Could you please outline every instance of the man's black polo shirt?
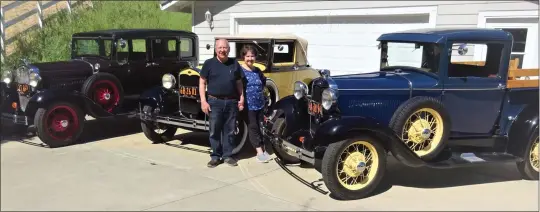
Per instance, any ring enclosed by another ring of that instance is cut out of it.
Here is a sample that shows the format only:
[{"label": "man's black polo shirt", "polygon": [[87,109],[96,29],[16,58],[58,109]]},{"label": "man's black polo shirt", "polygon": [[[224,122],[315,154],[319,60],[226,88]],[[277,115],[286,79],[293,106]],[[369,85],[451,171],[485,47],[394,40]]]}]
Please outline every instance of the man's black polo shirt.
[{"label": "man's black polo shirt", "polygon": [[242,79],[244,74],[238,62],[234,58],[230,58],[224,63],[220,62],[217,57],[213,57],[213,58],[206,60],[203,65],[200,76],[207,79],[207,94],[218,97],[239,97],[238,90],[236,85],[236,81]]}]

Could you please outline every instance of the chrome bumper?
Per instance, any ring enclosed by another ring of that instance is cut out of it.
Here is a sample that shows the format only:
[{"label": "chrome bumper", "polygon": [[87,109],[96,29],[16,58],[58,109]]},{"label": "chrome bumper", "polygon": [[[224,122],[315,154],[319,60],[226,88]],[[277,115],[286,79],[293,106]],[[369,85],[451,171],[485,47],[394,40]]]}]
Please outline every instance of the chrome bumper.
[{"label": "chrome bumper", "polygon": [[23,115],[19,115],[11,113],[1,113],[1,117],[2,123],[11,123],[23,125],[28,125],[28,117]]},{"label": "chrome bumper", "polygon": [[272,143],[275,148],[279,148],[285,151],[291,156],[295,157],[301,160],[309,163],[313,165],[315,164],[315,152],[309,151],[302,148],[294,145],[287,141],[277,136],[276,136],[266,128],[263,129],[265,139],[267,139]]},{"label": "chrome bumper", "polygon": [[148,121],[166,124],[184,128],[187,129],[193,129],[200,130],[209,131],[209,128],[210,124],[208,120],[202,120],[186,118],[178,117],[172,117],[156,115],[151,114],[143,112],[139,112],[139,118],[144,121]]}]

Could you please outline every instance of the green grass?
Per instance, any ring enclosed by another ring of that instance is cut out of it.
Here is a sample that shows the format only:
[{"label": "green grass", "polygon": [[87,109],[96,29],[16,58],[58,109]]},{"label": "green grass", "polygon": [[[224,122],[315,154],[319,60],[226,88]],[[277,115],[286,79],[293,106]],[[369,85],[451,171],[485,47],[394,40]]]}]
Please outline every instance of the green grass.
[{"label": "green grass", "polygon": [[144,28],[170,29],[191,31],[191,15],[184,13],[161,11],[159,8],[159,1],[93,1],[94,8],[89,7],[80,9],[76,13],[69,15],[64,11],[57,13],[52,17],[45,19],[45,28],[29,32],[24,35],[17,36],[16,43],[17,47],[13,53],[5,58],[5,64],[2,64],[2,69],[12,67],[18,63],[21,58],[26,58],[31,62],[45,62],[67,60],[70,58],[70,50],[71,34],[79,32],[109,29]]}]

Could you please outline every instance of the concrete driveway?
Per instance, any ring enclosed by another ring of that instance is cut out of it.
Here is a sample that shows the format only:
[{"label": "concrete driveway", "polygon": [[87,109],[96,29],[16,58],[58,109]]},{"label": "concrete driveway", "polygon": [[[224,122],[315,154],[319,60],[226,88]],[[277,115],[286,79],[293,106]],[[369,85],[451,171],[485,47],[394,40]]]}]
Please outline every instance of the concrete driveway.
[{"label": "concrete driveway", "polygon": [[1,210],[213,210],[217,211],[276,210],[356,210],[481,210],[500,211],[517,210],[538,211],[538,182],[520,180],[515,165],[510,164],[448,170],[412,169],[390,160],[385,184],[376,195],[362,200],[340,201],[332,199],[322,181],[320,174],[313,169],[296,166],[281,167],[275,160],[265,165],[254,162],[254,151],[249,145],[241,155],[238,167],[219,166],[213,169],[207,168],[208,154],[207,134],[179,131],[176,141],[165,144],[151,144],[140,131],[139,123],[135,120],[100,121],[92,120],[86,123],[87,128],[83,136],[84,143],[62,148],[52,149],[42,146],[38,138],[4,137],[1,146]]}]

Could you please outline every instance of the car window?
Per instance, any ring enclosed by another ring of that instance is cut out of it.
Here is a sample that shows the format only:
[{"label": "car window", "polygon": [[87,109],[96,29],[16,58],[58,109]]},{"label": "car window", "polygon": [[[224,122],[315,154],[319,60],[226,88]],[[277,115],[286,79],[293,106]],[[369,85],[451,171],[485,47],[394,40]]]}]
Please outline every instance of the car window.
[{"label": "car window", "polygon": [[448,77],[481,77],[488,78],[497,77],[502,51],[504,46],[502,44],[492,43],[490,44],[484,43],[456,42],[452,44],[452,52],[450,56],[450,61],[448,67]]},{"label": "car window", "polygon": [[273,63],[293,63],[294,61],[294,41],[289,41],[291,42],[276,42],[274,46],[274,54]]},{"label": "car window", "polygon": [[144,39],[133,39],[131,43],[132,50],[132,54],[129,57],[130,60],[141,60],[145,61],[146,59],[146,51],[147,53],[146,46],[146,40]]},{"label": "car window", "polygon": [[186,57],[194,57],[194,48],[193,50],[194,43],[192,39],[190,38],[181,38],[180,41],[180,53],[181,57],[185,58]]},{"label": "car window", "polygon": [[256,43],[252,41],[242,42],[237,42],[231,41],[233,42],[229,42],[230,48],[230,52],[229,56],[231,57],[235,57],[238,61],[243,61],[243,60],[241,52],[244,47],[244,46],[249,45],[256,49],[257,53],[256,60],[259,64],[260,63],[266,64],[268,59],[267,55],[269,44],[270,43],[264,42],[256,42]]}]

